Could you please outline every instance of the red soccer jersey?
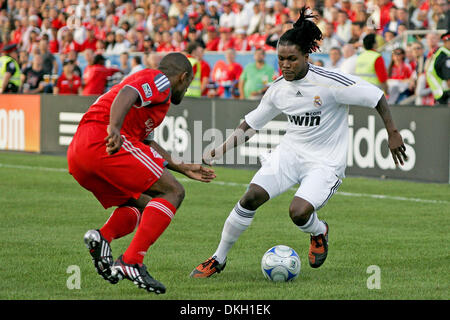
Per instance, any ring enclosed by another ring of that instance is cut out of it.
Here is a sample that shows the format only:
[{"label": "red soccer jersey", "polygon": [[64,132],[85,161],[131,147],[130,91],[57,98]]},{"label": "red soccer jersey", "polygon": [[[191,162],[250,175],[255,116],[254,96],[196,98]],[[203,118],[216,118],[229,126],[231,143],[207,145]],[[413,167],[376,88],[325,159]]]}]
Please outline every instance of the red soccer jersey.
[{"label": "red soccer jersey", "polygon": [[391,74],[389,78],[392,79],[401,80],[405,80],[410,78],[412,74],[412,71],[411,66],[405,63],[400,64],[402,65],[393,65],[391,70]]},{"label": "red soccer jersey", "polygon": [[56,85],[59,89],[59,94],[78,94],[78,89],[80,88],[81,84],[81,78],[78,76],[74,74],[70,80],[66,78],[65,74],[63,72],[60,77],[59,77]]},{"label": "red soccer jersey", "polygon": [[91,65],[86,67],[83,74],[84,88],[82,94],[85,95],[98,95],[103,94],[107,83],[107,78],[115,73],[120,71],[120,69],[114,68],[108,68],[102,65],[97,64]]},{"label": "red soccer jersey", "polygon": [[140,98],[127,114],[124,120],[121,131],[125,135],[130,138],[134,138],[140,141],[144,140],[154,129],[161,124],[170,106],[170,98],[171,92],[169,80],[164,74],[157,70],[149,69],[144,69],[127,77],[120,83],[112,87],[109,91],[98,98],[86,113],[80,123],[80,125],[90,122],[95,122],[104,124],[105,126],[109,124],[110,116],[110,108],[119,91],[126,86],[130,87],[137,91]]}]

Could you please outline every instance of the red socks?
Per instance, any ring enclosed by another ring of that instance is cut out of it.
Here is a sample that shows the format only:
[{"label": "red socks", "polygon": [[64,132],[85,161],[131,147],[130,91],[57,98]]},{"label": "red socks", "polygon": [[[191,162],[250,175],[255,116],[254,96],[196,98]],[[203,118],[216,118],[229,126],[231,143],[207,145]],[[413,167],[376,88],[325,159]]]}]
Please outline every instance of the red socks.
[{"label": "red socks", "polygon": [[119,207],[114,210],[110,217],[105,224],[100,230],[101,235],[109,242],[110,242],[114,239],[120,238],[134,231],[134,230],[139,223],[140,213],[138,209],[134,207],[124,206],[126,207]]},{"label": "red socks", "polygon": [[148,249],[161,235],[170,223],[176,211],[176,209],[171,203],[164,199],[160,198],[153,198],[147,205],[143,212],[141,220],[135,235],[130,244],[130,245],[123,255],[123,259],[125,263],[130,264],[142,263],[145,255]]}]

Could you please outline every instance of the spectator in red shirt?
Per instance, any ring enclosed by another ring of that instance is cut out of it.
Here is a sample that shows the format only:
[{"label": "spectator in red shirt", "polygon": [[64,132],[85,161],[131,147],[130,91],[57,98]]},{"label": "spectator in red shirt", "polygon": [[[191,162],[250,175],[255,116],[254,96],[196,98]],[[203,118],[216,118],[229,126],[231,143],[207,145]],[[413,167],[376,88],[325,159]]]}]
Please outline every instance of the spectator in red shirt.
[{"label": "spectator in red shirt", "polygon": [[84,71],[83,75],[84,87],[82,93],[84,95],[99,95],[103,94],[106,87],[108,77],[112,76],[115,72],[122,72],[117,68],[111,68],[105,67],[105,58],[101,55],[95,55],[93,65],[87,66]]},{"label": "spectator in red shirt", "polygon": [[66,54],[71,51],[73,50],[79,52],[83,51],[82,45],[81,45],[74,40],[72,30],[71,32],[68,28],[63,36],[63,40],[61,46],[61,53]]},{"label": "spectator in red shirt", "polygon": [[163,32],[162,33],[162,40],[160,44],[158,46],[156,51],[159,52],[174,52],[175,50],[175,48],[172,43],[172,37],[169,31],[165,31]]},{"label": "spectator in red shirt", "polygon": [[234,49],[228,49],[225,53],[225,57],[226,61],[220,60],[214,65],[213,71],[211,76],[217,87],[216,96],[225,98],[238,97],[237,92],[238,84],[240,76],[243,70],[243,68],[239,63],[235,61],[236,54]]},{"label": "spectator in red shirt", "polygon": [[235,32],[236,37],[235,38],[234,45],[234,49],[237,51],[250,51],[251,49],[246,33],[244,29],[237,29]]},{"label": "spectator in red shirt", "polygon": [[61,75],[58,79],[56,84],[53,89],[53,93],[56,95],[61,94],[81,94],[82,90],[81,81],[80,77],[73,73],[74,67],[74,61],[70,60],[65,60],[63,63],[63,71]]},{"label": "spectator in red shirt", "polygon": [[414,87],[411,81],[411,78],[413,74],[413,71],[408,63],[405,62],[405,50],[401,48],[396,48],[393,52],[391,62],[388,69],[388,75],[389,101],[393,104],[397,104],[409,96],[414,93]]},{"label": "spectator in red shirt", "polygon": [[380,22],[379,29],[384,29],[384,28],[389,21],[390,19],[390,9],[395,5],[389,0],[379,0],[378,7],[379,5],[380,11]]},{"label": "spectator in red shirt", "polygon": [[217,46],[217,51],[226,51],[226,50],[234,48],[234,39],[232,36],[232,32],[231,34],[232,29],[227,27],[222,27],[219,29],[220,35],[220,39]]},{"label": "spectator in red shirt", "polygon": [[348,18],[352,21],[356,20],[355,19],[355,14],[356,14],[354,10],[352,10],[352,5],[350,0],[342,0],[341,3],[341,10],[345,11],[347,14]]},{"label": "spectator in red shirt", "polygon": [[216,51],[218,50],[218,46],[220,39],[220,38],[217,33],[217,30],[215,26],[209,26],[207,29],[206,46],[206,50],[209,51]]},{"label": "spectator in red shirt", "polygon": [[83,42],[82,47],[82,51],[86,50],[87,49],[91,49],[95,52],[97,48],[96,47],[97,39],[95,35],[95,31],[94,28],[89,26],[89,27],[86,28],[87,32],[87,36],[85,41]]}]

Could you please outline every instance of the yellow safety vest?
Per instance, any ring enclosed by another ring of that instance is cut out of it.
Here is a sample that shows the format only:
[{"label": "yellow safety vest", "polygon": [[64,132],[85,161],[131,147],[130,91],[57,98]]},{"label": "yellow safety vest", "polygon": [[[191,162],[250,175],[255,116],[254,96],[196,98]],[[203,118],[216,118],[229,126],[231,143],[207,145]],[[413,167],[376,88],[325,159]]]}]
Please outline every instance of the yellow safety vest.
[{"label": "yellow safety vest", "polygon": [[21,78],[20,80],[21,72],[20,67],[18,63],[11,57],[7,56],[3,56],[1,57],[0,58],[0,88],[3,84],[3,81],[5,74],[7,71],[7,65],[12,61],[15,65],[15,72],[11,77],[8,81],[18,87],[20,87],[21,83]]},{"label": "yellow safety vest", "polygon": [[189,62],[190,62],[193,67],[196,66],[196,72],[194,76],[193,80],[188,88],[187,92],[186,92],[185,96],[198,97],[202,96],[201,95],[201,66],[200,62],[196,59],[192,57],[188,57]]},{"label": "yellow safety vest", "polygon": [[444,89],[443,91],[445,80],[441,79],[438,75],[435,68],[435,62],[437,57],[443,52],[445,52],[448,57],[450,54],[450,50],[449,50],[444,47],[442,47],[436,51],[433,55],[427,71],[426,70],[426,74],[427,82],[433,94],[433,95],[436,100],[440,99],[443,95],[444,93]]},{"label": "yellow safety vest", "polygon": [[355,74],[368,82],[380,87],[380,82],[377,76],[375,69],[375,61],[382,55],[376,51],[370,50],[366,50],[360,54],[357,58],[356,65]]}]

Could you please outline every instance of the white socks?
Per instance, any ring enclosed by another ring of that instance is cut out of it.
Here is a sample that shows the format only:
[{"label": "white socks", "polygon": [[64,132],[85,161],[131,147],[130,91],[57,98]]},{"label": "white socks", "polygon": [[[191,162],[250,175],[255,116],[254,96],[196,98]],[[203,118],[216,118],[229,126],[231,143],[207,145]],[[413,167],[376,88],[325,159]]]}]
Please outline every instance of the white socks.
[{"label": "white socks", "polygon": [[302,226],[299,226],[299,228],[302,232],[313,234],[311,235],[316,236],[320,234],[325,234],[326,230],[326,226],[322,221],[318,219],[317,214],[315,211],[311,214],[310,218],[306,224]]},{"label": "white socks", "polygon": [[228,252],[234,244],[238,239],[241,234],[249,227],[253,219],[255,212],[244,208],[238,202],[231,212],[226,220],[224,225],[220,242],[218,247],[216,251],[213,255],[219,263],[223,263],[227,256]]}]

